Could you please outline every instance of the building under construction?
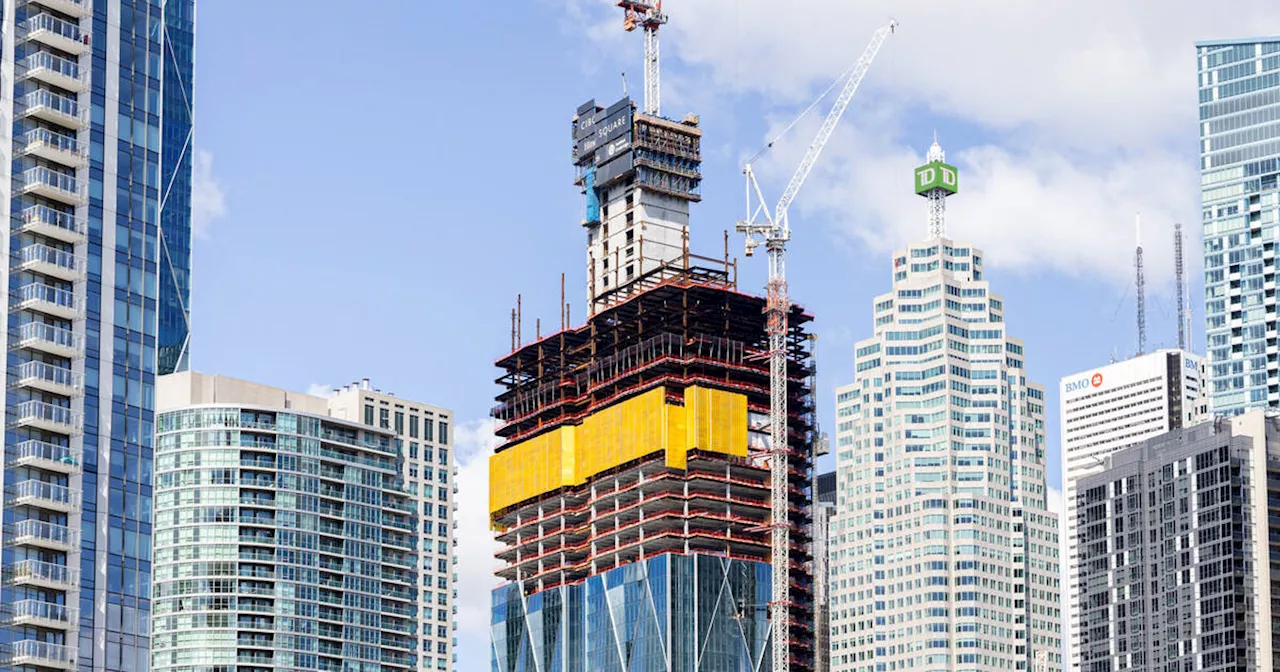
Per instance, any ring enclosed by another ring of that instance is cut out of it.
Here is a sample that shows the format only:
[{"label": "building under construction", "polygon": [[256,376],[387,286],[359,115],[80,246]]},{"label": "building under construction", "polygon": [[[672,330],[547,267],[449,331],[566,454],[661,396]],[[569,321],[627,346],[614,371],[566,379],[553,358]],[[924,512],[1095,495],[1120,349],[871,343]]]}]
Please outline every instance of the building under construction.
[{"label": "building under construction", "polygon": [[591,102],[579,108],[573,127],[577,181],[587,196],[588,316],[584,325],[568,326],[526,345],[514,339],[512,352],[498,360],[500,392],[494,412],[501,442],[490,462],[490,510],[505,582],[492,596],[493,670],[504,672],[770,670],[771,562],[786,562],[790,568],[790,670],[811,670],[814,661],[810,509],[816,425],[813,411],[810,315],[793,306],[788,321],[789,558],[770,557],[770,378],[764,298],[738,292],[735,262],[691,256],[688,249],[688,205],[698,199],[701,131],[692,115],[679,122],[636,112],[629,98],[606,108]]}]

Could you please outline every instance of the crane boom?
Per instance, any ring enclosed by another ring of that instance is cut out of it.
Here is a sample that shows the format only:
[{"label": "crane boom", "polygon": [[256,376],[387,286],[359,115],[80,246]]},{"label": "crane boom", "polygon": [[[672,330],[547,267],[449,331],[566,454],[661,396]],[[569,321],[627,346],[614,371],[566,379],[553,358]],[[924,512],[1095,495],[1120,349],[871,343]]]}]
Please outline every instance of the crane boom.
[{"label": "crane boom", "polygon": [[832,107],[785,190],[777,203],[774,220],[779,226],[786,227],[786,212],[817,161],[835,128],[888,35],[896,30],[896,20],[877,30],[861,56]]},{"label": "crane boom", "polygon": [[771,617],[772,641],[771,672],[790,672],[790,573],[792,568],[789,519],[790,487],[788,408],[788,361],[787,350],[788,316],[792,305],[789,299],[785,270],[785,252],[790,233],[787,217],[788,208],[813,167],[887,36],[895,31],[897,23],[892,21],[875,32],[869,45],[849,73],[849,78],[771,215],[755,178],[752,164],[759,153],[743,167],[747,182],[747,217],[734,228],[746,236],[746,255],[751,256],[755,247],[763,242],[768,253],[769,271],[765,312],[770,376],[770,434],[769,455],[771,502]]}]

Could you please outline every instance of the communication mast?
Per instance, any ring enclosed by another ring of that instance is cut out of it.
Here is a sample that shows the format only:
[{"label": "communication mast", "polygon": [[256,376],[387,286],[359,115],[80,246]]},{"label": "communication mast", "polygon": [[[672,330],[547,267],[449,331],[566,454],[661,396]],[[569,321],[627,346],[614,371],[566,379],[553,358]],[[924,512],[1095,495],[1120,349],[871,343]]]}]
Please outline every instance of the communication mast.
[{"label": "communication mast", "polygon": [[1184,262],[1182,226],[1179,222],[1174,224],[1174,239],[1176,298],[1178,305],[1178,349],[1186,350],[1191,336],[1190,313],[1187,303],[1187,294],[1184,290]]},{"label": "communication mast", "polygon": [[[788,209],[813,167],[887,36],[895,31],[897,23],[892,21],[876,31],[861,57],[846,73],[848,79],[771,214],[754,175],[752,163],[776,142],[777,137],[743,166],[747,184],[747,217],[735,226],[746,237],[745,252],[749,257],[760,244],[765,244],[769,263],[766,310],[770,373],[771,562],[772,568],[772,591],[770,607],[772,626],[772,672],[790,672],[790,570],[789,475],[789,443],[787,398],[788,364],[786,341],[790,305],[785,270],[785,249],[790,236]],[[808,113],[825,96],[825,92],[801,116]],[[783,133],[796,125],[798,117]]]},{"label": "communication mast", "polygon": [[1135,213],[1136,250],[1135,255],[1137,324],[1138,332],[1138,356],[1144,355],[1146,351],[1146,321],[1145,298],[1145,279],[1143,263],[1143,248],[1141,244],[1139,215]]},{"label": "communication mast", "polygon": [[638,27],[643,29],[644,37],[644,89],[643,110],[645,114],[660,116],[660,89],[659,84],[660,70],[659,63],[660,57],[658,35],[658,29],[669,20],[667,15],[662,12],[662,1],[650,2],[638,0],[619,0],[616,5],[624,9],[624,29],[629,32],[634,31]]},{"label": "communication mast", "polygon": [[957,172],[955,167],[945,163],[945,153],[939,144],[935,133],[934,141],[929,150],[926,159],[926,165],[915,170],[915,186],[917,194],[926,197],[929,201],[929,239],[945,237],[945,198],[955,194],[958,188]]}]

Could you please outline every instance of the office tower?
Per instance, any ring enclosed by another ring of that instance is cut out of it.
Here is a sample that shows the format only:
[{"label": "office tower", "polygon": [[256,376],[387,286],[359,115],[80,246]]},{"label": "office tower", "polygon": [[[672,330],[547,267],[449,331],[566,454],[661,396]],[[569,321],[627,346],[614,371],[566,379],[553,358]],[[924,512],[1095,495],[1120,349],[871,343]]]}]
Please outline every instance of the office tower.
[{"label": "office tower", "polygon": [[[893,290],[874,299],[874,335],[855,344],[855,382],[837,389],[837,500],[831,551],[831,668],[838,671],[953,670],[1020,670],[1061,666],[1057,516],[1046,509],[1043,387],[1028,381],[1023,343],[1006,332],[1004,302],[984,280],[984,257],[980,250],[945,237],[941,208],[930,207],[930,230],[941,234],[897,252],[892,258]],[[927,165],[917,171],[917,189],[934,203],[942,176],[954,194],[955,174],[934,142]]]},{"label": "office tower", "polygon": [[0,140],[9,174],[1,201],[10,222],[10,263],[4,265],[9,299],[3,521],[0,561],[0,667],[31,670],[93,669],[105,672],[147,669],[150,647],[153,422],[155,375],[184,365],[190,203],[193,0],[143,3],[118,0],[20,0],[5,4],[0,23],[4,46],[0,95],[8,102]]},{"label": "office tower", "polygon": [[[770,669],[771,562],[791,563],[791,670],[813,669],[813,584],[810,573],[810,500],[815,429],[810,385],[812,341],[806,329],[812,318],[796,306],[789,312],[789,518],[791,550],[787,559],[770,557],[770,468],[762,452],[768,450],[769,366],[763,298],[738,292],[733,263],[690,255],[683,233],[678,255],[663,249],[652,258],[646,232],[666,226],[645,208],[647,190],[681,190],[696,185],[699,133],[693,116],[679,123],[639,112],[628,99],[603,109],[591,103],[580,107],[575,132],[578,166],[589,166],[588,209],[600,206],[600,241],[589,225],[588,248],[610,249],[610,285],[592,283],[587,321],[524,344],[513,324],[513,351],[498,360],[500,392],[495,410],[500,443],[490,462],[490,513],[500,550],[502,584],[492,595],[493,669],[500,672],[576,672],[591,669],[676,672]],[[608,159],[615,118],[629,119],[630,130],[615,131],[634,142],[634,159]],[[583,137],[599,138],[605,158],[584,159]],[[678,168],[685,182],[654,177]]]},{"label": "office tower", "polygon": [[1275,357],[1267,349],[1275,344],[1276,326],[1273,259],[1280,230],[1277,177],[1280,173],[1280,48],[1280,38],[1197,42],[1201,149],[1202,213],[1203,221],[1208,382],[1211,409],[1217,414],[1236,414],[1253,407],[1273,407],[1280,403],[1280,383]]},{"label": "office tower", "polygon": [[[1065,589],[1069,618],[1072,650],[1079,651],[1080,637],[1077,549],[1075,531],[1077,527],[1077,480],[1102,470],[1106,457],[1120,449],[1175,429],[1194,425],[1208,418],[1207,399],[1204,388],[1204,363],[1199,356],[1182,350],[1166,349],[1064,377],[1060,382],[1062,449],[1062,470],[1066,503],[1067,557],[1069,582]],[[1080,658],[1072,658],[1072,669],[1081,670]]]},{"label": "office tower", "polygon": [[826,672],[830,671],[830,599],[829,578],[830,522],[835,513],[836,499],[836,475],[834,471],[820,474],[816,480],[816,494],[813,521],[813,562],[815,617],[815,672]]},{"label": "office tower", "polygon": [[1081,477],[1076,491],[1080,523],[1073,531],[1080,554],[1081,641],[1078,653],[1083,670],[1198,671],[1280,669],[1280,629],[1275,622],[1280,579],[1276,573],[1280,551],[1280,525],[1275,524],[1274,503],[1280,496],[1280,419],[1255,410],[1242,415],[1175,430],[1118,451],[1104,458],[1104,470]]},{"label": "office tower", "polygon": [[[156,487],[151,669],[157,672],[311,670],[377,669],[386,672],[409,672],[422,669],[418,628],[419,604],[418,499],[406,487],[398,435],[393,429],[334,416],[329,400],[240,380],[188,371],[160,377],[157,388]],[[359,390],[345,399],[366,402],[366,390]]]},{"label": "office tower", "polygon": [[418,624],[420,639],[419,670],[450,670],[456,662],[455,646],[456,564],[456,461],[452,454],[451,430],[452,413],[444,408],[408,400],[372,387],[368,379],[339,388],[328,401],[329,414],[334,417],[358,422],[394,433],[398,451],[402,456],[402,474],[408,490],[416,499],[421,523],[420,546],[421,563],[419,568],[417,589],[421,597]]}]

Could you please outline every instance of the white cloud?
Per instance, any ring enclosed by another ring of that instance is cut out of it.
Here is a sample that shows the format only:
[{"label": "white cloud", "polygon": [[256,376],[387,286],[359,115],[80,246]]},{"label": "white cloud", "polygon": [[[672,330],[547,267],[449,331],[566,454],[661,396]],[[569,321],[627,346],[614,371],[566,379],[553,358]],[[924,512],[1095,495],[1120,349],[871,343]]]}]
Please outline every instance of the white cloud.
[{"label": "white cloud", "polygon": [[490,532],[488,503],[489,489],[489,457],[497,443],[494,433],[498,421],[491,419],[464,422],[455,428],[455,447],[459,468],[455,481],[458,487],[456,518],[459,531],[457,552],[459,669],[489,669],[489,649],[490,593],[500,582],[493,573],[501,566],[494,555],[501,547]]},{"label": "white cloud", "polygon": [[305,393],[308,395],[324,398],[331,398],[336,394],[333,386],[322,383],[312,383],[306,388]]},{"label": "white cloud", "polygon": [[208,236],[210,227],[213,221],[226,215],[228,211],[222,187],[213,172],[213,156],[211,152],[196,148],[194,155],[191,184],[192,230],[194,237],[203,238]]},{"label": "white cloud", "polygon": [[[668,8],[670,23],[663,29],[665,108],[682,111],[690,104],[752,108],[743,101],[759,101],[770,118],[787,122],[816,92],[860,54],[873,30],[894,15],[901,24],[882,49],[853,105],[798,200],[798,213],[834,215],[837,231],[881,254],[926,235],[925,207],[910,191],[911,169],[922,163],[933,126],[902,128],[901,118],[920,119],[921,113],[997,138],[968,148],[940,138],[960,172],[961,193],[949,201],[949,234],[985,249],[992,265],[1033,272],[1045,269],[1127,285],[1132,277],[1133,213],[1143,212],[1149,286],[1158,291],[1172,273],[1172,223],[1198,224],[1195,40],[1280,32],[1280,15],[1267,0],[1239,0],[1229,12],[1204,13],[1202,4],[1184,0],[1142,0],[1120,4],[1095,0],[1046,0],[1031,4],[1000,0],[942,4],[920,0],[794,0],[783,5],[735,0],[685,0]],[[638,65],[638,39],[621,31],[615,7],[587,0],[564,0],[590,39]],[[780,145],[764,181],[776,197],[817,126],[814,118]],[[738,139],[743,157],[757,147]],[[1189,261],[1197,268],[1194,241]]]}]

